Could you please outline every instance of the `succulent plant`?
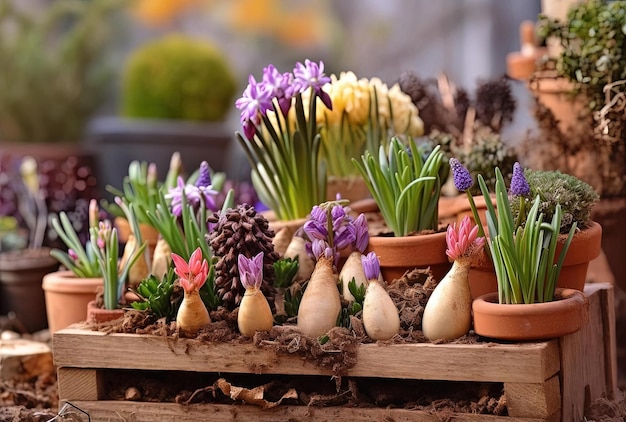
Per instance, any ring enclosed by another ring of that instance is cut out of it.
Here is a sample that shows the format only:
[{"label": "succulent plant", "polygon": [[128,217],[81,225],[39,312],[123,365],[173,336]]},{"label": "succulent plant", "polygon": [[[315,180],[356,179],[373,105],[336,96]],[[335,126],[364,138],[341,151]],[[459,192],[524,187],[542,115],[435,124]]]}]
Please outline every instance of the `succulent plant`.
[{"label": "succulent plant", "polygon": [[217,47],[206,41],[198,40],[180,35],[170,35],[161,39],[151,42],[136,50],[130,57],[124,70],[123,80],[122,111],[124,116],[138,118],[176,119],[198,121],[218,121],[223,119],[232,106],[236,88],[235,79],[223,54]]},{"label": "succulent plant", "polygon": [[[583,229],[588,226],[591,219],[591,212],[593,205],[598,201],[599,196],[590,185],[571,175],[557,171],[548,171],[525,169],[524,174],[530,188],[530,194],[526,198],[527,203],[525,207],[526,211],[530,210],[531,200],[539,194],[540,201],[539,212],[544,213],[544,221],[551,221],[556,209],[557,204],[561,205],[562,215],[560,233],[567,233],[575,221],[578,228]],[[511,203],[511,208],[515,214],[519,213],[521,197],[517,196]]]},{"label": "succulent plant", "polygon": [[274,233],[269,227],[269,222],[265,217],[257,213],[253,206],[246,204],[240,204],[233,208],[213,213],[207,220],[209,224],[215,225],[209,236],[209,243],[217,260],[214,266],[215,270],[215,285],[218,295],[227,309],[234,310],[240,303],[245,292],[238,273],[238,255],[243,254],[247,257],[252,257],[263,251],[263,271],[264,277],[261,289],[268,301],[273,311],[276,290],[273,284],[275,274],[274,265],[280,258],[273,245],[272,240]]},{"label": "succulent plant", "polygon": [[174,320],[179,306],[182,299],[182,292],[180,288],[177,291],[175,283],[177,277],[171,267],[166,275],[165,273],[160,281],[156,276],[152,275],[142,281],[137,287],[135,292],[141,299],[130,304],[134,309],[151,312],[158,318],[166,317],[168,321]]}]

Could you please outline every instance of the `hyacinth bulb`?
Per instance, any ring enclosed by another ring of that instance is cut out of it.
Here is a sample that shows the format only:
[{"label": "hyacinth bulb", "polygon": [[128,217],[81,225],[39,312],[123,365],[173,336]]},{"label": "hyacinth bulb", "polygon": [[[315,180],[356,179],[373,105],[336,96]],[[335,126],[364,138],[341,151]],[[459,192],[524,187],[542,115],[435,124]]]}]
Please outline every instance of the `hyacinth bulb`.
[{"label": "hyacinth bulb", "polygon": [[175,273],[184,292],[184,296],[177,314],[176,320],[177,326],[181,334],[188,337],[192,337],[196,335],[199,330],[211,322],[209,313],[199,294],[199,290],[204,284],[208,276],[208,262],[203,258],[201,249],[197,248],[193,253],[188,262],[178,255],[174,253],[171,254],[175,265]]},{"label": "hyacinth bulb", "polygon": [[458,226],[454,224],[448,227],[446,238],[448,248],[446,252],[449,257],[454,260],[452,267],[446,275],[437,285],[426,305],[422,319],[422,330],[425,336],[432,341],[440,339],[449,340],[458,338],[466,334],[471,329],[471,313],[472,299],[468,280],[471,261],[469,258],[484,244],[484,237],[477,237],[478,228],[467,215]]},{"label": "hyacinth bulb", "polygon": [[258,331],[269,331],[273,325],[273,316],[268,302],[261,290],[261,286],[263,281],[263,252],[259,252],[254,258],[248,258],[241,254],[238,257],[238,268],[242,284],[246,290],[239,307],[237,318],[239,331],[246,337],[251,337]]}]

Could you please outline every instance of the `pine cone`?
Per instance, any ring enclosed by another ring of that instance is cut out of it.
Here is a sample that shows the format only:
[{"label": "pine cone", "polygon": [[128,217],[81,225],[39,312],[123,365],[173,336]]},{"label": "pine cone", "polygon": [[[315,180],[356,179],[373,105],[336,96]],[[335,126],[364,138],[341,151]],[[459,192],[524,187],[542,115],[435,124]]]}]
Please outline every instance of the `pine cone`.
[{"label": "pine cone", "polygon": [[274,313],[274,299],[276,291],[273,285],[274,277],[274,270],[273,265],[279,258],[279,254],[275,252],[272,240],[274,233],[269,227],[268,220],[257,212],[251,205],[245,204],[227,210],[223,216],[221,212],[216,212],[208,218],[208,223],[217,224],[209,236],[209,242],[214,254],[218,259],[215,265],[215,282],[217,293],[226,308],[233,310],[239,305],[243,297],[245,290],[239,278],[238,265],[238,255],[242,254],[251,259],[260,252],[264,252],[263,265],[263,281],[261,290],[266,297]]}]

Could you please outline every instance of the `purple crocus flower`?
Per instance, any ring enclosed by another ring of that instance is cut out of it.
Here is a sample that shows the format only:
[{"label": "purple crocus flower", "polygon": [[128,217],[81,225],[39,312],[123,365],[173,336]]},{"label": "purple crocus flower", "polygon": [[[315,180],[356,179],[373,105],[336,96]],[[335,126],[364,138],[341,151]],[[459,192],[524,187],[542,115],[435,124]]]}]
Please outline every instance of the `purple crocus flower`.
[{"label": "purple crocus flower", "polygon": [[513,169],[513,173],[510,185],[510,194],[514,196],[526,196],[530,195],[530,187],[524,175],[524,172],[519,162],[515,162]]},{"label": "purple crocus flower", "polygon": [[245,289],[250,289],[259,290],[262,284],[263,278],[263,252],[259,252],[257,255],[250,259],[242,254],[238,254],[238,262],[239,276],[242,284]]},{"label": "purple crocus flower", "polygon": [[312,88],[314,92],[328,109],[332,111],[332,101],[329,95],[322,89],[325,84],[330,83],[331,79],[324,74],[324,64],[321,60],[318,64],[307,59],[306,58],[304,66],[301,62],[297,62],[293,72],[294,80],[292,87],[294,93],[301,93],[305,91],[309,88]]},{"label": "purple crocus flower", "polygon": [[351,222],[352,218],[346,213],[346,209],[342,206],[337,204],[337,205],[333,206],[331,210],[332,225],[334,231],[338,231],[341,227],[350,222]]},{"label": "purple crocus flower", "polygon": [[469,171],[462,165],[458,159],[454,158],[450,158],[449,162],[452,172],[453,176],[453,180],[456,188],[461,192],[467,191],[473,184],[473,179]]},{"label": "purple crocus flower", "polygon": [[253,75],[250,75],[248,85],[244,91],[243,96],[235,102],[237,109],[241,110],[241,122],[243,126],[245,136],[251,140],[256,132],[256,125],[260,125],[261,115],[264,115],[268,109],[272,108],[272,97],[265,84],[261,83],[257,83]]},{"label": "purple crocus flower", "polygon": [[374,252],[371,252],[366,255],[362,255],[361,259],[365,275],[367,280],[378,280],[380,276],[380,264],[379,260],[377,256]]}]

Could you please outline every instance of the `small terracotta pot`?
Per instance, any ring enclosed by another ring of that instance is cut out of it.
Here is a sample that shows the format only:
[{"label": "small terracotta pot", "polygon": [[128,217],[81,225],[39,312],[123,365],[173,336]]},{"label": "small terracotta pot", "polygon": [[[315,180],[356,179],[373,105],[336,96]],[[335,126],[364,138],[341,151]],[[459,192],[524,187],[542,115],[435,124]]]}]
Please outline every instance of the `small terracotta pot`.
[{"label": "small terracotta pot", "polygon": [[118,319],[124,315],[124,309],[114,309],[110,310],[98,307],[95,300],[88,302],[87,309],[87,321],[93,323],[102,323],[112,321]]},{"label": "small terracotta pot", "polygon": [[48,324],[51,334],[70,325],[87,319],[87,304],[95,299],[97,293],[103,286],[103,278],[80,278],[75,276],[73,272],[68,270],[50,273],[44,276],[42,286],[45,296]]},{"label": "small terracotta pot", "polygon": [[343,177],[329,176],[327,183],[327,200],[332,201],[336,200],[337,194],[340,194],[342,199],[348,199],[351,203],[371,197],[370,192],[364,179],[360,176],[347,176]]},{"label": "small terracotta pot", "polygon": [[[140,223],[139,228],[143,241],[147,242],[148,247],[151,255],[153,254],[159,237],[159,232],[153,227],[144,223]],[[127,220],[121,217],[116,217],[114,220],[114,224],[118,232],[118,238],[121,243],[127,243],[129,237],[131,232],[130,226]]]},{"label": "small terracotta pot", "polygon": [[481,336],[497,339],[520,341],[541,340],[560,337],[577,331],[588,321],[588,300],[583,292],[572,289],[556,289],[556,300],[551,302],[528,304],[498,304],[498,293],[491,293],[481,296],[473,301],[472,307],[474,319],[474,331]]},{"label": "small terracotta pot", "polygon": [[402,277],[406,271],[418,268],[430,268],[435,279],[441,280],[452,266],[446,254],[446,232],[397,237],[385,236],[371,236],[365,253],[374,252],[379,257],[381,272],[385,281],[389,283]]},{"label": "small terracotta pot", "polygon": [[[575,289],[580,291],[584,290],[589,264],[592,260],[599,256],[601,250],[602,228],[597,222],[592,221],[589,227],[575,234],[570,245],[557,281],[557,287]],[[469,280],[472,297],[476,298],[484,294],[497,291],[497,280],[491,259],[483,252],[470,269]],[[562,249],[566,235],[561,235],[556,250],[555,259],[557,259]]]}]

